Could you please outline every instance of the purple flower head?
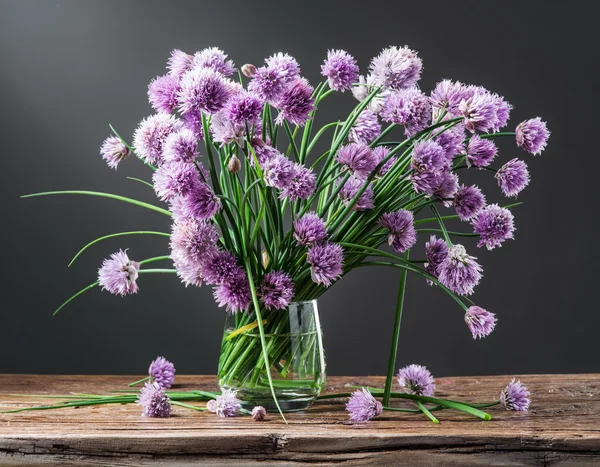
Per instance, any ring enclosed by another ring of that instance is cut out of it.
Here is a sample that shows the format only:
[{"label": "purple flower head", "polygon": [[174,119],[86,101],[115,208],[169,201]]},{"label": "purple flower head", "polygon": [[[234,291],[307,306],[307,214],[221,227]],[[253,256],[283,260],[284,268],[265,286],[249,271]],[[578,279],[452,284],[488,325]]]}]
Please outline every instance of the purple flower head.
[{"label": "purple flower head", "polygon": [[257,93],[261,98],[270,102],[275,102],[283,92],[288,83],[298,78],[300,72],[300,68],[296,60],[287,54],[278,53],[265,60],[266,65],[257,69],[254,74],[253,78],[248,87],[250,91]]},{"label": "purple flower head", "polygon": [[293,162],[283,155],[277,155],[276,157],[266,160],[262,167],[264,179],[266,185],[280,189],[283,189],[290,186],[296,174],[296,168]]},{"label": "purple flower head", "polygon": [[282,309],[286,308],[294,297],[294,284],[292,278],[286,273],[282,271],[273,271],[265,274],[260,289],[260,295],[264,304],[267,309]]},{"label": "purple flower head", "polygon": [[191,191],[187,195],[173,199],[171,203],[171,210],[177,219],[184,218],[192,218],[198,220],[206,220],[212,218],[219,210],[221,205],[219,198],[215,195],[210,186],[203,182],[199,182],[194,184]]},{"label": "purple flower head", "polygon": [[430,99],[433,109],[433,119],[434,121],[438,119],[443,111],[446,110],[451,117],[457,117],[459,114],[459,105],[461,101],[471,96],[470,95],[465,86],[460,82],[455,82],[445,79],[438,83],[437,83],[435,88],[431,93]]},{"label": "purple flower head", "polygon": [[198,155],[197,147],[198,145],[196,135],[190,129],[184,128],[169,135],[166,139],[164,143],[163,157],[166,162],[183,162],[192,163]]},{"label": "purple flower head", "polygon": [[477,245],[479,247],[486,246],[488,250],[493,250],[496,246],[500,246],[506,239],[514,239],[513,233],[515,229],[514,224],[514,218],[512,214],[508,209],[500,207],[496,204],[492,204],[487,206],[479,212],[472,222],[474,228],[474,232],[480,235],[480,239]]},{"label": "purple flower head", "polygon": [[439,181],[440,172],[413,172],[410,176],[413,186],[414,190],[418,193],[423,193],[431,196],[439,185]]},{"label": "purple flower head", "polygon": [[202,115],[200,111],[192,111],[182,116],[183,128],[190,130],[194,134],[198,140],[204,140],[204,131],[202,121]]},{"label": "purple flower head", "polygon": [[224,107],[230,95],[230,90],[225,79],[221,74],[211,68],[194,68],[185,74],[180,81],[181,89],[178,96],[179,108],[182,114],[205,112],[210,114],[214,114]]},{"label": "purple flower head", "polygon": [[373,141],[381,132],[381,125],[378,120],[377,115],[368,109],[364,109],[361,113],[351,128],[348,137],[350,141],[358,143],[363,143],[367,144]]},{"label": "purple flower head", "polygon": [[[250,143],[258,161],[259,165],[262,167],[267,160],[273,159],[279,156],[284,156],[277,149],[270,145],[265,143],[261,138],[255,136]],[[249,154],[250,159],[249,161],[254,168],[255,162],[253,155]]]},{"label": "purple flower head", "polygon": [[434,139],[444,150],[449,167],[454,157],[458,155],[466,152],[465,141],[466,137],[463,125],[458,125],[444,131],[438,130]]},{"label": "purple flower head", "polygon": [[328,78],[329,87],[333,90],[342,92],[351,88],[353,83],[357,80],[359,72],[359,68],[355,59],[349,54],[342,50],[329,50],[327,58],[321,68],[321,74]]},{"label": "purple flower head", "polygon": [[383,120],[405,126],[405,132],[407,136],[412,136],[427,127],[431,117],[431,105],[428,98],[422,92],[415,88],[411,88],[387,93],[384,98],[380,114]]},{"label": "purple flower head", "polygon": [[176,258],[173,258],[173,263],[178,276],[187,288],[188,285],[193,285],[197,287],[201,287],[203,283],[204,279],[202,275],[201,268],[197,263],[181,261]]},{"label": "purple flower head", "polygon": [[187,219],[182,221],[173,223],[172,232],[170,239],[171,258],[181,263],[190,263],[195,265],[199,265],[216,250],[216,244],[219,238],[216,228],[211,224],[201,221],[197,221],[193,219]]},{"label": "purple flower head", "polygon": [[168,201],[179,196],[184,196],[192,192],[196,185],[201,183],[199,173],[194,164],[186,162],[178,162],[174,161],[164,163],[153,175],[153,182],[154,188],[159,198],[164,201]]},{"label": "purple flower head", "polygon": [[498,149],[494,142],[489,139],[485,139],[476,134],[475,134],[470,138],[467,149],[468,162],[474,166],[480,168],[489,166],[498,153]]},{"label": "purple flower head", "polygon": [[381,402],[376,399],[367,389],[362,388],[353,392],[346,405],[346,409],[349,413],[350,420],[357,422],[363,422],[368,421],[382,413],[383,409]]},{"label": "purple flower head", "polygon": [[487,336],[492,333],[496,325],[497,321],[495,314],[488,311],[480,307],[473,305],[468,308],[464,318],[467,325],[472,334],[473,339],[482,338]]},{"label": "purple flower head", "polygon": [[[386,146],[378,146],[374,148],[373,147],[372,152],[373,156],[376,162],[376,166],[380,164],[388,155],[390,151]],[[383,177],[394,165],[397,159],[393,156],[387,160],[379,170],[378,176]]]},{"label": "purple flower head", "polygon": [[296,219],[293,224],[294,232],[294,237],[299,244],[305,246],[310,246],[321,243],[327,238],[328,234],[325,224],[315,212],[308,212],[301,217]]},{"label": "purple flower head", "polygon": [[212,116],[210,130],[213,136],[214,141],[219,142],[223,145],[233,143],[237,144],[239,146],[243,146],[244,142],[244,137],[245,127],[244,123],[237,123],[229,118],[224,112],[219,112]]},{"label": "purple flower head", "polygon": [[116,170],[120,162],[129,156],[130,152],[127,146],[118,138],[114,136],[110,136],[105,139],[100,149],[100,153],[109,167]]},{"label": "purple flower head", "polygon": [[229,282],[233,282],[236,277],[244,276],[244,272],[242,268],[238,266],[236,257],[228,251],[215,251],[202,262],[201,270],[206,282],[211,285],[220,285]]},{"label": "purple flower head", "polygon": [[416,172],[434,172],[442,170],[446,167],[447,163],[445,152],[441,146],[436,142],[432,140],[427,141],[422,141],[415,144],[412,155],[411,166]]},{"label": "purple flower head", "polygon": [[316,188],[316,176],[312,170],[298,163],[294,163],[294,170],[292,179],[290,183],[281,189],[281,198],[288,198],[292,201],[299,199],[307,199],[313,194]]},{"label": "purple flower head", "polygon": [[452,205],[451,199],[455,197],[459,187],[458,180],[458,176],[452,172],[442,172],[437,175],[435,184],[433,186],[433,191],[431,194],[438,199],[444,200],[444,204],[447,208]]},{"label": "purple flower head", "polygon": [[277,124],[282,124],[284,120],[296,125],[303,126],[308,119],[310,112],[314,110],[314,100],[312,96],[313,89],[305,78],[298,78],[287,86],[281,94],[274,105],[279,111],[276,121]]},{"label": "purple flower head", "polygon": [[[467,129],[472,132],[478,131],[489,132],[497,129],[501,123],[498,113],[498,109],[511,109],[500,96],[492,94],[484,88],[478,87],[473,87],[473,95],[467,99],[461,101],[459,105],[459,112],[464,118],[464,124]],[[502,116],[507,119],[507,114]]]},{"label": "purple flower head", "polygon": [[495,100],[497,116],[497,122],[493,129],[494,132],[498,132],[502,127],[505,127],[509,119],[512,108],[511,104],[504,100],[501,96],[494,94]]},{"label": "purple flower head", "polygon": [[224,110],[225,117],[235,123],[240,124],[245,124],[246,122],[250,125],[256,125],[260,123],[263,106],[264,104],[262,99],[257,95],[246,91],[242,91],[232,96],[229,100]]},{"label": "purple flower head", "polygon": [[163,357],[158,356],[155,360],[151,362],[149,369],[149,374],[154,382],[158,384],[161,388],[167,389],[171,387],[175,379],[175,372],[176,372],[174,364]]},{"label": "purple flower head", "polygon": [[476,262],[476,258],[467,254],[464,246],[457,244],[452,246],[448,249],[448,253],[445,259],[438,267],[438,278],[440,282],[452,291],[461,295],[470,295],[474,292],[474,287],[479,284],[482,277],[482,267]]},{"label": "purple flower head", "polygon": [[523,411],[527,411],[530,406],[530,399],[531,393],[521,382],[513,378],[511,382],[507,386],[500,394],[500,400],[501,404],[506,410]]},{"label": "purple flower head", "polygon": [[140,268],[140,263],[130,260],[124,251],[120,250],[112,254],[109,259],[105,259],[98,271],[98,281],[103,290],[108,290],[111,294],[124,296],[128,294],[138,293],[138,286],[136,282]]},{"label": "purple flower head", "polygon": [[241,403],[237,396],[237,392],[231,389],[226,389],[222,391],[221,395],[216,396],[216,399],[208,402],[207,407],[209,411],[215,413],[221,417],[235,417],[241,408]]},{"label": "purple flower head", "polygon": [[[365,181],[352,176],[345,183],[339,193],[339,196],[345,206],[348,206],[364,185]],[[352,209],[356,211],[362,211],[374,208],[374,192],[371,182],[366,189],[359,197]],[[342,181],[338,182],[342,184]]]},{"label": "purple flower head", "polygon": [[250,303],[251,295],[250,286],[245,274],[241,274],[234,277],[231,281],[225,282],[218,286],[214,290],[214,297],[220,307],[226,306],[227,312],[236,313],[247,309]]},{"label": "purple flower head", "polygon": [[369,69],[376,84],[383,87],[397,90],[413,87],[420,78],[422,69],[422,62],[416,52],[406,47],[396,47],[392,46],[383,50],[378,56],[372,59]]},{"label": "purple flower head", "polygon": [[337,162],[343,165],[355,175],[358,179],[366,179],[373,171],[377,165],[377,162],[369,146],[363,143],[351,143],[341,147],[338,151],[336,158]]},{"label": "purple flower head", "polygon": [[546,122],[542,121],[540,117],[539,117],[521,122],[516,128],[516,140],[517,146],[534,155],[539,155],[545,148],[550,135]]},{"label": "purple flower head", "polygon": [[460,219],[464,221],[472,219],[475,215],[481,211],[486,204],[485,197],[481,191],[477,186],[467,186],[463,184],[456,193],[453,204]]},{"label": "purple flower head", "polygon": [[421,396],[433,396],[436,387],[433,376],[426,367],[420,365],[412,364],[398,370],[398,381],[401,388],[405,393]]},{"label": "purple flower head", "polygon": [[529,171],[525,162],[516,158],[511,160],[501,167],[495,175],[495,177],[498,181],[498,185],[506,197],[514,197],[524,189],[529,184],[530,180]]},{"label": "purple flower head", "polygon": [[179,79],[188,71],[192,68],[193,64],[193,56],[183,52],[181,50],[175,49],[171,53],[167,66],[169,73]]},{"label": "purple flower head", "polygon": [[136,153],[143,161],[147,163],[160,165],[163,161],[163,146],[167,137],[181,128],[181,122],[171,115],[166,113],[158,113],[144,119],[139,125],[134,134],[133,143]]},{"label": "purple flower head", "polygon": [[308,249],[307,260],[311,267],[311,277],[313,281],[328,287],[335,281],[340,278],[343,272],[343,250],[341,246],[331,243],[324,243],[326,244],[313,246]]},{"label": "purple flower head", "polygon": [[388,242],[398,253],[403,253],[412,247],[417,242],[417,234],[413,224],[414,220],[413,212],[401,209],[397,211],[383,214],[379,220],[379,224],[389,231]]},{"label": "purple flower head", "polygon": [[225,76],[231,76],[235,71],[235,67],[233,61],[227,59],[227,54],[215,47],[211,47],[198,52],[193,56],[193,66],[200,68],[209,68]]},{"label": "purple flower head", "polygon": [[136,401],[143,408],[142,415],[147,417],[164,418],[170,417],[172,409],[170,400],[166,393],[164,388],[160,386],[157,382],[146,382],[144,387],[141,389]]},{"label": "purple flower head", "polygon": [[149,101],[153,108],[158,112],[162,112],[171,113],[176,108],[178,103],[179,83],[179,78],[173,75],[168,74],[166,75],[159,76],[152,80],[148,87],[148,95]]},{"label": "purple flower head", "polygon": [[[428,273],[437,278],[439,275],[440,265],[444,262],[448,255],[448,247],[446,241],[443,239],[438,239],[435,235],[431,235],[430,240],[425,245],[425,253],[428,262],[424,265]],[[429,281],[430,285],[434,284]]]},{"label": "purple flower head", "polygon": [[251,410],[251,415],[254,421],[263,421],[266,417],[266,413],[267,413],[265,408],[261,406],[256,406]]}]

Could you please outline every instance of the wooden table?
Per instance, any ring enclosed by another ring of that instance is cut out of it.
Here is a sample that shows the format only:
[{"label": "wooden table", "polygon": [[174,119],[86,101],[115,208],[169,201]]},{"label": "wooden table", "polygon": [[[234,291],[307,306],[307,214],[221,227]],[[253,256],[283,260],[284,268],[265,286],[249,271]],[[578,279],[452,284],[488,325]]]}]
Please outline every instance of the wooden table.
[{"label": "wooden table", "polygon": [[[195,412],[179,407],[174,407],[174,416],[169,419],[153,419],[141,417],[137,405],[113,405],[10,414],[0,414],[0,465],[109,465],[114,466],[224,464],[243,466],[262,461],[263,465],[413,465],[600,465],[600,374],[583,375],[525,375],[520,377],[533,393],[532,409],[527,413],[508,412],[499,407],[487,409],[494,419],[488,423],[455,411],[439,411],[440,425],[434,425],[422,415],[386,411],[375,420],[362,424],[351,424],[344,409],[344,400],[322,400],[305,412],[289,414],[287,427],[277,414],[270,414],[265,422],[255,422],[248,416],[224,419],[205,412]],[[34,400],[9,395],[17,393],[39,394],[96,393],[122,388],[136,377],[120,376],[74,376],[0,375],[0,410],[57,401],[56,399]],[[505,376],[444,378],[438,379],[436,396],[473,402],[493,401],[511,378]],[[382,387],[383,377],[330,377],[327,392],[343,392],[347,383]],[[216,389],[215,376],[178,376],[175,390]]]}]

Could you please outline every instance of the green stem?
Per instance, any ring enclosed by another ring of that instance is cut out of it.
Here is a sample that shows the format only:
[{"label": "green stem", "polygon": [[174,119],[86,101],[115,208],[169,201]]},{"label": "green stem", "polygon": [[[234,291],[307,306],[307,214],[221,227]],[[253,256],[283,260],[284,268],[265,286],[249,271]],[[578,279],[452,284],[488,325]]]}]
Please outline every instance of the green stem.
[{"label": "green stem", "polygon": [[431,413],[420,401],[416,401],[416,403],[420,410],[435,424],[439,424],[439,420],[434,416]]},{"label": "green stem", "polygon": [[137,381],[133,382],[128,385],[130,387],[132,387],[149,380],[151,377],[152,376],[147,376]]},{"label": "green stem", "polygon": [[505,136],[516,136],[516,133],[514,132],[496,132],[498,133],[482,134],[479,136],[482,138],[491,138]]}]

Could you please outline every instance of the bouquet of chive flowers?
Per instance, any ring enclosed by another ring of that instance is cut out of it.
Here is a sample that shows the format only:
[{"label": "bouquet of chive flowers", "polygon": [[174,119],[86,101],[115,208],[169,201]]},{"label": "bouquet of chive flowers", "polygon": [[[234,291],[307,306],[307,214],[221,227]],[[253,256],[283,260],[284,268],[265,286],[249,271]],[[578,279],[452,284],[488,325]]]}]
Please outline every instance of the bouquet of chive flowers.
[{"label": "bouquet of chive flowers", "polygon": [[[478,247],[497,248],[514,235],[512,207],[488,202],[478,186],[461,184],[459,176],[466,169],[495,177],[502,195],[513,198],[531,181],[526,162],[516,157],[498,164],[496,138],[509,137],[528,154],[539,155],[545,147],[550,133],[539,117],[519,123],[513,131],[504,131],[512,106],[502,97],[482,87],[443,79],[428,95],[417,86],[423,69],[420,56],[408,47],[388,47],[372,59],[366,73],[361,76],[356,59],[343,50],[330,50],[320,70],[325,79],[314,88],[302,75],[296,59],[281,52],[266,59],[263,66],[245,65],[238,71],[222,50],[211,47],[191,55],[175,49],[168,60],[167,73],[152,80],[148,87],[149,100],[155,112],[143,120],[129,143],[114,130],[101,147],[101,155],[113,170],[132,154],[148,166],[153,181],[137,180],[152,187],[167,209],[113,194],[84,191],[67,191],[32,194],[82,194],[114,198],[173,217],[172,232],[123,232],[99,238],[136,234],[170,235],[170,254],[134,262],[126,250],[114,253],[99,269],[98,279],[65,302],[98,285],[114,295],[137,293],[140,273],[175,273],[186,286],[212,286],[216,303],[228,312],[219,368],[219,380],[222,390],[246,390],[248,400],[266,396],[280,409],[279,400],[293,397],[313,401],[325,383],[322,343],[315,300],[352,269],[369,266],[398,268],[401,272],[386,385],[383,393],[384,405],[389,404],[407,271],[413,272],[450,296],[463,312],[464,320],[474,339],[490,335],[496,324],[496,316],[468,299],[482,278],[482,267],[457,239],[461,236],[478,236]],[[317,126],[318,108],[348,90],[358,102],[354,109],[338,121]],[[424,255],[411,259],[409,251],[427,231]],[[465,222],[466,232],[449,232],[444,221],[457,218]],[[172,261],[173,269],[145,268],[149,262]],[[363,406],[372,402],[363,393],[354,396]]]}]

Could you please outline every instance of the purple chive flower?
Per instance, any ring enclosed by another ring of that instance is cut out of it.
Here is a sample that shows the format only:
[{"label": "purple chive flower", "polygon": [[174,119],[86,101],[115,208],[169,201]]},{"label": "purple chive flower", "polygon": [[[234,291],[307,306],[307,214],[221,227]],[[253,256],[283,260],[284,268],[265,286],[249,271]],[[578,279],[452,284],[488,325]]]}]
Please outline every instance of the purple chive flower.
[{"label": "purple chive flower", "polygon": [[355,175],[358,179],[365,179],[372,173],[376,166],[377,162],[369,146],[363,143],[351,143],[341,147],[338,151],[336,158],[337,162],[343,165]]},{"label": "purple chive flower", "polygon": [[452,291],[461,295],[470,295],[474,292],[474,287],[479,284],[482,277],[482,267],[476,262],[476,258],[467,254],[464,246],[457,244],[452,246],[448,249],[448,253],[445,259],[438,267],[438,280],[445,286]]},{"label": "purple chive flower", "polygon": [[227,312],[236,313],[247,309],[250,303],[251,297],[251,293],[248,280],[244,274],[239,274],[230,281],[224,282],[214,289],[214,297],[220,307],[226,306]]},{"label": "purple chive flower", "polygon": [[516,128],[516,141],[517,145],[533,155],[539,155],[545,148],[550,135],[546,122],[543,121],[538,117],[521,122]]},{"label": "purple chive flower", "polygon": [[296,168],[293,162],[283,155],[279,155],[271,159],[266,160],[262,167],[264,177],[266,185],[280,189],[283,189],[290,186],[296,174]]},{"label": "purple chive flower", "polygon": [[458,125],[444,131],[440,130],[435,135],[434,139],[444,150],[449,167],[450,166],[454,157],[458,155],[466,152],[465,140],[466,138],[463,125]]},{"label": "purple chive flower", "polygon": [[[446,241],[443,239],[438,239],[435,235],[431,235],[429,241],[425,245],[425,252],[427,261],[424,265],[428,273],[437,278],[439,274],[441,264],[444,262],[448,255],[448,247]],[[431,286],[434,282],[428,281]]]},{"label": "purple chive flower", "polygon": [[216,414],[221,417],[235,417],[241,408],[241,403],[237,396],[237,392],[231,389],[224,389],[221,395],[216,396],[215,400],[208,401],[207,406],[209,411]]},{"label": "purple chive flower", "polygon": [[201,266],[196,263],[191,262],[187,262],[181,261],[176,258],[173,258],[173,263],[176,270],[178,276],[186,287],[189,285],[193,285],[197,287],[201,287],[203,283],[204,279],[202,275]]},{"label": "purple chive flower", "polygon": [[138,286],[136,282],[140,268],[140,263],[130,260],[124,251],[120,250],[112,254],[109,259],[105,259],[98,271],[98,281],[103,290],[108,290],[111,294],[124,296],[128,294],[138,293]]},{"label": "purple chive flower", "polygon": [[299,199],[307,199],[313,194],[316,188],[316,176],[312,170],[300,164],[295,163],[294,166],[293,176],[289,185],[285,186],[281,189],[281,198],[288,198],[292,201]]},{"label": "purple chive flower", "polygon": [[173,75],[168,74],[166,75],[159,76],[152,80],[148,87],[148,95],[149,101],[153,108],[158,112],[162,112],[171,113],[176,108],[178,103],[179,83],[179,78]]},{"label": "purple chive flower", "polygon": [[474,134],[470,139],[467,148],[467,152],[468,162],[474,166],[480,168],[489,166],[498,153],[498,149],[494,142],[489,139],[485,139],[476,134]]},{"label": "purple chive flower", "polygon": [[244,276],[244,271],[237,263],[237,259],[233,254],[228,251],[218,251],[213,253],[204,260],[201,267],[202,274],[206,282],[210,285],[220,285],[224,283],[231,282],[237,277]]},{"label": "purple chive flower", "polygon": [[226,81],[221,74],[211,68],[194,68],[185,74],[180,81],[181,89],[178,96],[180,110],[183,115],[203,112],[214,114],[224,107],[230,95],[230,91]]},{"label": "purple chive flower", "polygon": [[254,421],[263,421],[266,417],[266,413],[267,413],[264,407],[260,406],[256,406],[251,410],[251,415]]},{"label": "purple chive flower", "polygon": [[305,214],[301,217],[296,219],[293,224],[294,232],[294,237],[299,244],[305,246],[310,246],[321,243],[327,238],[328,234],[325,224],[318,216],[315,212],[310,212]]},{"label": "purple chive flower", "polygon": [[188,71],[192,68],[193,64],[193,56],[183,52],[181,50],[175,49],[171,53],[167,66],[169,73],[179,79]]},{"label": "purple chive flower", "polygon": [[440,174],[439,172],[413,172],[410,176],[411,182],[412,180],[413,187],[417,193],[423,193],[431,196],[439,185],[440,179],[439,180]]},{"label": "purple chive flower", "polygon": [[237,123],[229,118],[224,112],[219,112],[212,116],[210,130],[213,136],[214,141],[222,144],[223,145],[233,143],[237,144],[239,146],[243,146],[244,143],[245,123]]},{"label": "purple chive flower", "polygon": [[[377,165],[383,161],[388,155],[391,150],[385,146],[378,146],[372,149],[372,153]],[[378,176],[383,177],[392,168],[396,161],[396,156],[392,156],[391,158],[387,160],[379,170]]]},{"label": "purple chive flower", "polygon": [[479,247],[486,246],[488,250],[493,250],[496,246],[500,246],[505,240],[514,238],[513,233],[515,229],[514,224],[514,217],[510,211],[495,204],[492,204],[487,206],[479,212],[472,222],[474,228],[474,232],[480,235],[480,240],[477,245]]},{"label": "purple chive flower", "polygon": [[[265,143],[261,138],[255,136],[250,143],[258,161],[259,165],[262,167],[267,160],[273,159],[279,156],[284,156],[278,150],[270,145]],[[249,153],[250,163],[254,168],[255,162],[253,155]]]},{"label": "purple chive flower", "polygon": [[459,116],[459,105],[461,101],[469,97],[471,93],[467,91],[466,87],[460,82],[455,82],[446,79],[436,84],[435,89],[431,92],[430,99],[433,109],[433,120],[436,121],[444,110],[452,117],[456,117]]},{"label": "purple chive flower", "polygon": [[294,284],[290,275],[282,271],[273,271],[265,274],[260,289],[260,295],[264,304],[267,309],[282,309],[286,308],[294,297]]},{"label": "purple chive flower", "polygon": [[173,223],[172,232],[170,239],[171,258],[181,263],[190,263],[196,265],[200,265],[205,259],[216,251],[216,244],[219,238],[219,235],[216,229],[212,224],[192,219],[188,219],[183,221]]},{"label": "purple chive flower", "polygon": [[523,411],[527,411],[530,406],[530,391],[519,381],[514,378],[500,394],[500,400],[501,404],[506,410]]},{"label": "purple chive flower", "polygon": [[426,367],[420,365],[412,364],[400,369],[397,377],[400,386],[403,391],[409,394],[420,396],[433,396],[436,387],[433,376]]},{"label": "purple chive flower", "polygon": [[387,93],[384,98],[380,114],[382,119],[385,121],[405,126],[405,132],[407,136],[412,136],[427,127],[431,117],[431,105],[427,96],[415,88],[411,88]]},{"label": "purple chive flower", "polygon": [[277,124],[282,124],[284,120],[296,125],[303,126],[308,119],[310,112],[314,110],[314,100],[312,96],[313,89],[305,78],[299,78],[287,86],[279,97],[274,105],[279,111],[276,121]]},{"label": "purple chive flower", "polygon": [[524,189],[529,184],[530,180],[529,171],[525,162],[516,158],[511,160],[501,167],[495,175],[495,177],[498,181],[498,185],[506,197],[514,197]]},{"label": "purple chive flower", "polygon": [[376,399],[367,389],[362,388],[353,392],[346,405],[346,409],[349,413],[350,420],[357,422],[364,422],[368,421],[382,413],[383,409],[381,402]]},{"label": "purple chive flower", "polygon": [[[187,195],[180,198],[179,207],[180,212],[186,217],[190,217],[199,220],[206,220],[211,218],[219,211],[221,204],[219,198],[215,195],[210,186],[203,182],[199,182],[194,184],[191,191]],[[174,210],[171,211],[175,214]]]},{"label": "purple chive flower", "polygon": [[260,97],[272,103],[276,101],[283,92],[288,83],[298,78],[300,72],[300,68],[296,60],[287,54],[278,53],[265,60],[266,65],[257,69],[254,74],[253,78],[248,87],[250,91],[257,93]]},{"label": "purple chive flower", "polygon": [[165,389],[155,382],[146,382],[144,387],[141,389],[136,401],[143,408],[142,415],[147,417],[164,418],[170,417],[172,408],[170,400],[165,391]]},{"label": "purple chive flower", "polygon": [[181,128],[181,122],[171,115],[164,113],[158,113],[144,119],[139,125],[134,134],[133,143],[136,153],[143,161],[147,163],[160,165],[163,161],[163,146],[167,137]]},{"label": "purple chive flower", "polygon": [[329,87],[333,90],[345,92],[344,91],[352,88],[352,84],[357,80],[359,72],[359,68],[355,59],[344,50],[329,50],[327,58],[321,68],[321,74],[328,78]]},{"label": "purple chive flower", "polygon": [[235,67],[233,61],[227,59],[227,54],[215,47],[211,47],[198,52],[193,56],[193,66],[200,68],[209,68],[225,76],[231,76],[235,71]]},{"label": "purple chive flower", "polygon": [[149,374],[154,382],[155,382],[161,387],[165,389],[169,389],[172,385],[175,379],[175,372],[176,372],[174,364],[163,357],[158,356],[155,360],[151,362],[149,369]]},{"label": "purple chive flower", "polygon": [[193,131],[184,127],[183,129],[169,135],[165,140],[164,144],[163,157],[166,162],[183,162],[192,163],[198,155],[197,147],[198,145],[197,138]]},{"label": "purple chive flower", "polygon": [[383,214],[379,220],[379,224],[389,231],[388,242],[398,253],[403,253],[412,247],[417,242],[417,234],[413,224],[414,220],[413,212],[401,209],[397,211]]},{"label": "purple chive flower", "polygon": [[464,318],[467,325],[472,334],[473,339],[482,338],[487,336],[492,333],[496,325],[497,321],[495,314],[488,311],[480,307],[473,305],[468,308]]},{"label": "purple chive flower", "polygon": [[451,199],[454,198],[458,190],[458,177],[455,173],[449,172],[441,172],[437,177],[437,179],[432,195],[438,199],[443,200],[444,206],[448,207],[452,205]]},{"label": "purple chive flower", "polygon": [[343,272],[343,250],[341,246],[331,243],[324,243],[326,244],[313,246],[308,249],[307,260],[311,267],[311,277],[313,281],[328,287],[335,281],[340,278]]},{"label": "purple chive flower", "polygon": [[376,84],[385,88],[396,89],[394,90],[410,88],[414,86],[420,78],[422,69],[422,62],[417,53],[407,47],[392,47],[383,50],[378,56],[372,59],[369,69]]},{"label": "purple chive flower", "polygon": [[[493,94],[481,87],[475,87],[473,95],[469,98],[461,101],[459,105],[459,112],[464,118],[464,122],[465,128],[474,133],[476,131],[489,132],[498,129],[501,122],[498,113],[499,108],[506,109],[508,105],[501,97]],[[503,101],[505,105],[501,105]]]},{"label": "purple chive flower", "polygon": [[[365,182],[362,180],[352,176],[345,183],[339,193],[339,196],[345,206],[347,206],[351,203],[353,199],[362,188]],[[367,188],[360,196],[352,208],[354,211],[362,211],[374,208],[374,194],[372,185],[370,182]]]},{"label": "purple chive flower", "polygon": [[479,188],[475,185],[467,186],[463,184],[456,193],[453,204],[460,219],[464,221],[470,220],[484,208],[485,204],[485,197]]},{"label": "purple chive flower", "polygon": [[240,124],[245,124],[247,121],[250,126],[251,125],[260,123],[263,106],[263,101],[258,95],[245,91],[243,91],[232,96],[225,107],[224,112],[225,117],[235,123]]},{"label": "purple chive flower", "polygon": [[377,115],[368,109],[364,109],[361,113],[351,128],[349,134],[348,139],[353,142],[369,144],[381,133],[381,125],[378,120]]},{"label": "purple chive flower", "polygon": [[502,127],[506,126],[509,119],[512,108],[511,104],[504,100],[504,98],[498,95],[494,95],[495,99],[496,108],[497,116],[497,122],[493,129],[494,132],[498,132]]},{"label": "purple chive flower", "polygon": [[203,128],[201,112],[197,111],[194,111],[182,116],[183,128],[190,130],[197,138],[199,140],[204,140],[204,130]]},{"label": "purple chive flower", "polygon": [[427,141],[422,141],[415,144],[412,155],[411,166],[417,172],[436,172],[445,168],[447,164],[447,160],[443,148],[436,142],[432,140]]},{"label": "purple chive flower", "polygon": [[101,147],[100,152],[101,156],[107,163],[109,167],[116,170],[120,162],[129,156],[130,152],[127,146],[118,138],[114,136],[110,136],[105,139]]},{"label": "purple chive flower", "polygon": [[195,165],[185,162],[174,162],[165,162],[153,175],[153,182],[154,188],[159,198],[164,201],[168,201],[178,196],[184,196],[192,192],[195,186],[201,182],[199,173]]}]

